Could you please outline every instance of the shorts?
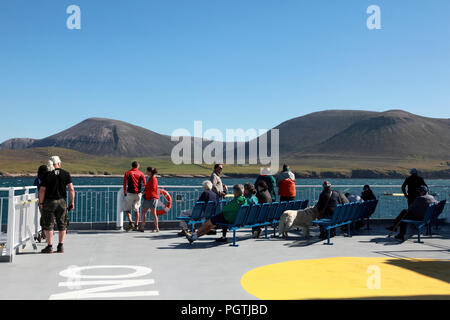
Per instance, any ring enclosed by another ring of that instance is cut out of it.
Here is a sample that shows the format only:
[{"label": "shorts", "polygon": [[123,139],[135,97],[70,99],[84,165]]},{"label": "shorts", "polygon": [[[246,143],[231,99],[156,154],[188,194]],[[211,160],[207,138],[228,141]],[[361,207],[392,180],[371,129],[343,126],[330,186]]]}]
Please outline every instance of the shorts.
[{"label": "shorts", "polygon": [[51,200],[45,201],[43,207],[41,217],[41,225],[43,230],[53,231],[54,227],[56,221],[58,231],[63,231],[67,230],[67,227],[69,223],[67,212],[67,205],[65,199],[60,199],[58,200]]},{"label": "shorts", "polygon": [[149,200],[144,200],[143,204],[143,208],[146,209],[151,209],[156,208],[158,203],[158,199],[151,199]]},{"label": "shorts", "polygon": [[228,224],[230,224],[231,223],[227,221],[224,216],[223,213],[221,213],[217,215],[210,218],[210,220],[213,225],[217,225],[217,223]]},{"label": "shorts", "polygon": [[138,212],[141,204],[141,199],[142,195],[141,193],[137,194],[131,193],[127,193],[126,197],[125,198],[123,211],[132,212],[130,211]]}]

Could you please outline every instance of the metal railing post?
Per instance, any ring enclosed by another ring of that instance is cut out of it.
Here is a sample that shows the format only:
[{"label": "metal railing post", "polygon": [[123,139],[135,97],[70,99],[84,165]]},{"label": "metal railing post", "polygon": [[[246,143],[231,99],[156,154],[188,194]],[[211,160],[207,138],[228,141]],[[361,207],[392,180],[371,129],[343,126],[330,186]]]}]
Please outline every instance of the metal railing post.
[{"label": "metal railing post", "polygon": [[116,222],[116,226],[118,230],[123,230],[123,217],[122,206],[120,206],[120,202],[121,192],[120,189],[118,193],[117,191],[117,213]]},{"label": "metal railing post", "polygon": [[15,205],[14,196],[15,192],[13,187],[11,187],[10,189],[9,187],[8,208],[8,216],[7,233],[6,254],[8,258],[9,256],[9,262],[12,262],[15,252],[14,247],[15,243]]}]

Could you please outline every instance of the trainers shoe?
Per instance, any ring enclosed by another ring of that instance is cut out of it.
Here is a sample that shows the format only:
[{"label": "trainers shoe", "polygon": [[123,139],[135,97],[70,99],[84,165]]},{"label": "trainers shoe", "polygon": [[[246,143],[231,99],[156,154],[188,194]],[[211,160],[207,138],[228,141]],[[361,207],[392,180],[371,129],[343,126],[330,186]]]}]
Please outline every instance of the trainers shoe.
[{"label": "trainers shoe", "polygon": [[253,233],[252,237],[255,239],[258,239],[261,233],[261,230],[255,230]]},{"label": "trainers shoe", "polygon": [[127,232],[131,231],[129,230],[134,230],[135,228],[135,227],[134,223],[129,223],[127,228],[124,230]]},{"label": "trainers shoe", "polygon": [[57,247],[57,253],[64,253],[64,248],[62,243],[59,243]]},{"label": "trainers shoe", "polygon": [[53,253],[53,247],[49,245],[48,245],[43,249],[42,248],[41,253],[49,254]]},{"label": "trainers shoe", "polygon": [[182,231],[178,232],[178,236],[180,236],[181,237],[186,235],[186,233],[183,229]]},{"label": "trainers shoe", "polygon": [[186,238],[189,242],[191,245],[194,241],[193,236],[186,233],[185,238],[186,236]]},{"label": "trainers shoe", "polygon": [[405,242],[404,236],[399,234],[394,237],[394,238],[398,240],[403,242],[404,240]]}]

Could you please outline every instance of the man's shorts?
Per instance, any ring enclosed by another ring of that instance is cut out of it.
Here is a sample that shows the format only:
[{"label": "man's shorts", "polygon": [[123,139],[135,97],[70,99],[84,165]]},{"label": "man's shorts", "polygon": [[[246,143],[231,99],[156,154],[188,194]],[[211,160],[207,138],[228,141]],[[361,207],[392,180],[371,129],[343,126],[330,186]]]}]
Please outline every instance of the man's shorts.
[{"label": "man's shorts", "polygon": [[217,225],[217,223],[220,223],[229,224],[229,223],[225,218],[223,214],[224,213],[221,213],[217,215],[210,218],[210,220],[213,225]]},{"label": "man's shorts", "polygon": [[139,212],[139,210],[141,202],[141,198],[142,194],[127,193],[125,200],[123,211],[124,211],[131,212],[129,211]]},{"label": "man's shorts", "polygon": [[158,203],[158,199],[152,199],[148,200],[144,200],[143,205],[143,209],[151,209],[156,208]]},{"label": "man's shorts", "polygon": [[43,207],[41,217],[41,223],[42,229],[50,231],[54,230],[54,224],[56,220],[56,222],[58,231],[66,231],[69,221],[67,213],[67,205],[65,199],[60,199],[58,200],[51,200],[45,201]]}]

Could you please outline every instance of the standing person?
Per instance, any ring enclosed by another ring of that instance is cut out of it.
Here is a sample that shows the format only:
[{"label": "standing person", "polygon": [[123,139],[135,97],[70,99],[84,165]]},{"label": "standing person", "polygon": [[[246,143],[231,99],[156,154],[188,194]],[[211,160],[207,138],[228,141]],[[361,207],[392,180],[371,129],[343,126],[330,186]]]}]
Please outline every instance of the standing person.
[{"label": "standing person", "polygon": [[374,194],[369,185],[364,185],[363,190],[361,194],[361,197],[363,201],[376,200],[376,198]]},{"label": "standing person", "polygon": [[[405,179],[404,183],[402,185],[402,191],[404,195],[408,200],[408,206],[412,204],[415,199],[420,196],[418,190],[421,186],[425,186],[428,187],[426,183],[424,182],[423,178],[418,175],[418,173],[417,169],[413,168],[410,172],[411,175]],[[406,192],[406,188],[407,186],[407,190]]]},{"label": "standing person", "polygon": [[[34,184],[37,188],[37,194],[39,198],[39,193],[41,184],[44,177],[48,172],[48,167],[45,165],[41,165],[38,169],[37,175],[34,181]],[[41,242],[42,239],[45,239],[45,233],[43,228],[42,213],[41,214],[40,222],[41,230],[37,236],[37,241],[40,242]]]},{"label": "standing person", "polygon": [[145,227],[146,215],[149,210],[154,220],[155,228],[152,232],[159,232],[158,218],[156,212],[156,210],[159,198],[158,191],[158,182],[156,176],[157,172],[157,168],[147,167],[147,174],[149,177],[147,183],[145,187],[144,196],[144,200],[142,214],[142,220],[141,225],[139,229],[140,232],[144,232]]},{"label": "standing person", "polygon": [[215,164],[214,169],[210,177],[210,181],[212,182],[212,191],[216,193],[217,197],[218,200],[224,198],[228,190],[226,185],[223,184],[220,176],[222,173],[223,169],[223,165],[221,164]]},{"label": "standing person", "polygon": [[[45,253],[53,253],[53,231],[55,220],[57,225],[59,241],[57,248],[57,253],[63,253],[64,251],[63,245],[69,220],[66,212],[74,209],[74,203],[75,193],[70,173],[62,169],[61,168],[61,159],[57,156],[52,156],[49,161],[49,172],[44,176],[40,185],[39,198],[39,208],[42,214],[42,223],[47,242],[47,247],[40,252]],[[66,188],[69,190],[70,203],[68,207],[66,201],[67,197]]]},{"label": "standing person", "polygon": [[272,174],[271,173],[271,169],[267,167],[268,168],[261,168],[260,173],[260,174],[257,178],[254,185],[257,186],[260,180],[264,181],[267,184],[269,193],[271,194],[272,201],[276,201],[276,196],[275,191],[276,181]]},{"label": "standing person", "polygon": [[[256,190],[257,190],[256,196],[258,200],[258,203],[262,205],[262,204],[267,203],[272,203],[272,197],[268,189],[268,186],[266,182],[262,180],[260,180],[256,186]],[[257,237],[258,239],[261,233],[261,227],[253,227],[252,230],[252,237],[256,239]]]},{"label": "standing person", "polygon": [[[137,227],[139,222],[139,211],[141,202],[142,190],[143,187],[146,183],[144,174],[139,170],[138,171],[140,165],[137,161],[133,161],[131,165],[132,165],[132,169],[126,172],[123,179],[123,190],[125,198],[125,202],[124,211],[126,211],[127,216],[129,223],[129,225],[126,231],[135,230],[137,231]],[[135,215],[135,222],[132,221],[131,211],[134,211]]]},{"label": "standing person", "polygon": [[286,164],[284,164],[283,167],[283,171],[278,174],[277,176],[276,183],[278,187],[278,193],[280,197],[280,201],[290,201],[294,200],[296,195],[295,182],[295,176],[294,174]]}]

